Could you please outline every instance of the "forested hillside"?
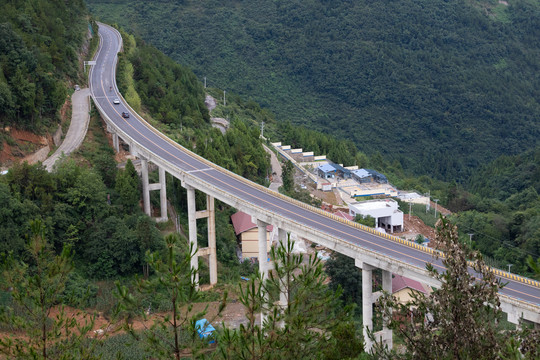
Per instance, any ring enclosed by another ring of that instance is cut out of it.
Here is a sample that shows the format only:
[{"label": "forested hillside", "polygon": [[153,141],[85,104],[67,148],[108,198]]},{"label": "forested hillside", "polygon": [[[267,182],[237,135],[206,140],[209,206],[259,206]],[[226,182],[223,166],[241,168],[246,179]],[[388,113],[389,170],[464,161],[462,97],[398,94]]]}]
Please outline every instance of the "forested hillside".
[{"label": "forested hillside", "polygon": [[34,1],[24,0],[7,1],[1,0],[0,8],[0,125],[7,125],[36,130],[51,124],[51,120],[56,120],[57,112],[66,99],[67,93],[66,81],[78,81],[79,60],[78,55],[89,26],[87,10],[83,1],[38,0]]},{"label": "forested hillside", "polygon": [[[258,118],[267,119],[266,113],[261,110],[256,103],[248,107],[238,106],[237,102],[243,102],[237,97],[232,97],[233,101],[217,110],[221,115],[230,119],[231,125],[224,136],[219,130],[211,127],[209,113],[204,102],[205,92],[201,84],[191,70],[175,62],[154,47],[122,31],[124,42],[124,53],[120,54],[117,76],[118,86],[132,107],[138,111],[143,110],[148,118],[155,122],[159,129],[184,146],[211,161],[253,181],[263,183],[270,169],[268,157],[262,148],[257,123],[252,120]],[[214,93],[216,89],[206,89]]]},{"label": "forested hillside", "polygon": [[411,1],[268,1],[165,1],[140,3],[130,0],[88,0],[91,10],[104,20],[116,22],[134,31],[181,63],[192,67],[201,80],[206,75],[209,84],[253,98],[276,113],[280,120],[288,120],[353,140],[360,150],[368,154],[378,151],[392,159],[398,159],[405,168],[451,180],[463,180],[477,167],[500,155],[516,154],[534,146],[539,136],[540,82],[537,75],[540,64],[540,7],[537,2],[526,0],[509,1],[507,6],[494,0],[478,1],[455,0],[444,2],[429,0]]},{"label": "forested hillside", "polygon": [[540,258],[540,147],[515,156],[502,156],[483,167],[471,177],[470,188],[474,191],[475,195],[460,191],[455,188],[450,190],[447,199],[448,205],[461,212],[454,218],[463,233],[474,233],[473,239],[476,246],[482,253],[491,257],[497,261],[496,265],[502,268],[506,264],[513,264],[516,272],[526,273],[531,270],[526,264],[526,258],[530,256],[536,259]]}]

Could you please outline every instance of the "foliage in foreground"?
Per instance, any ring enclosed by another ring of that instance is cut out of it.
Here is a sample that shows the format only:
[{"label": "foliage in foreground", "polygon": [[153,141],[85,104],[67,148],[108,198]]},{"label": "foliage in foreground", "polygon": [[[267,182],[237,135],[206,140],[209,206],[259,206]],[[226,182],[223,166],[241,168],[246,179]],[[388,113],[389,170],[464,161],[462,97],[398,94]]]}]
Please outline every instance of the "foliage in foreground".
[{"label": "foliage in foreground", "polygon": [[[503,285],[485,265],[480,254],[472,251],[459,242],[457,228],[448,221],[441,217],[437,225],[435,244],[438,250],[444,251],[445,255],[442,260],[445,272],[439,272],[432,263],[427,265],[427,269],[436,280],[440,281],[442,285],[428,296],[421,293],[411,293],[412,300],[404,304],[400,303],[388,293],[378,299],[388,326],[405,340],[406,354],[387,351],[380,343],[376,344],[374,352],[378,358],[407,359],[504,359],[519,356],[519,346],[527,359],[536,359],[540,354],[540,334],[537,332],[513,333],[503,331],[496,325],[501,321],[503,313],[500,307],[498,292]],[[469,265],[475,270],[476,276],[469,272]]]},{"label": "foliage in foreground", "polygon": [[[321,261],[315,255],[305,259],[303,254],[293,254],[293,244],[290,240],[286,243],[272,249],[270,256],[275,268],[265,280],[260,274],[255,278],[251,279],[246,286],[240,286],[240,301],[246,308],[247,324],[233,330],[224,328],[219,337],[219,347],[217,355],[219,359],[339,359],[355,358],[362,352],[363,346],[352,321],[353,306],[343,306],[339,299],[341,291],[333,292],[324,284],[325,278]],[[262,325],[256,319],[259,314],[264,314]]]},{"label": "foliage in foreground", "polygon": [[[13,300],[11,307],[0,309],[0,324],[11,327],[10,335],[6,337],[0,337],[0,353],[10,358],[55,359],[67,359],[92,358],[92,347],[88,347],[84,340],[93,325],[93,318],[85,317],[81,320],[75,317],[79,314],[69,315],[64,311],[64,306],[60,302],[68,276],[73,270],[71,250],[69,246],[64,247],[60,255],[55,255],[44,235],[44,227],[40,220],[31,222],[31,236],[26,248],[29,258],[27,262],[17,261],[10,257],[3,259],[2,264],[2,285],[12,289],[10,293]],[[58,313],[52,316],[56,306]]]},{"label": "foliage in foreground", "polygon": [[[176,360],[186,355],[197,356],[206,346],[198,337],[195,327],[196,321],[202,319],[206,313],[206,309],[200,312],[193,312],[193,305],[201,296],[194,281],[197,271],[191,267],[191,260],[197,250],[192,247],[182,255],[180,248],[180,237],[176,234],[170,234],[165,238],[166,248],[166,254],[163,258],[157,253],[147,253],[147,263],[153,275],[150,279],[137,279],[134,290],[139,294],[152,297],[158,290],[166,292],[173,312],[164,315],[155,314],[151,326],[142,321],[144,331],[139,332],[135,330],[132,316],[137,316],[145,322],[148,318],[151,308],[144,308],[141,303],[142,296],[135,297],[129,293],[127,287],[117,285],[120,301],[119,314],[124,316],[125,324],[124,329],[137,341],[143,342],[147,352],[161,358],[168,358],[172,355]],[[225,305],[226,293],[221,304],[218,314],[222,311]]]}]

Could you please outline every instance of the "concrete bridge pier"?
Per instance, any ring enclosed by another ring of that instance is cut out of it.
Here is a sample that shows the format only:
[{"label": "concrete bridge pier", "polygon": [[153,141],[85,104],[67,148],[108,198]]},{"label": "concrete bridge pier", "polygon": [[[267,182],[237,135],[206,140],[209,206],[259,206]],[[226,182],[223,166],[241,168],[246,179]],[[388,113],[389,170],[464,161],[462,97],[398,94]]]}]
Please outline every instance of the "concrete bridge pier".
[{"label": "concrete bridge pier", "polygon": [[[376,267],[356,259],[355,262],[356,266],[362,270],[362,306],[363,328],[363,333],[365,345],[365,351],[370,353],[373,343],[368,336],[368,329],[371,333],[373,330],[373,304],[378,296],[373,295],[373,271]],[[390,350],[393,346],[392,331],[386,327],[386,324],[383,320],[383,330],[374,334],[375,338],[381,341],[388,346]],[[388,293],[392,293],[392,271],[382,270],[382,289]]]},{"label": "concrete bridge pier", "polygon": [[159,222],[164,222],[168,220],[167,211],[166,188],[166,173],[164,169],[160,167],[158,171],[159,171],[159,183],[149,184],[148,167],[148,160],[141,157],[141,169],[143,188],[143,196],[144,212],[149,216],[151,216],[150,191],[155,190],[160,190],[160,203],[161,217],[154,219]]},{"label": "concrete bridge pier", "polygon": [[119,151],[119,137],[115,130],[108,124],[107,125],[107,132],[111,133],[113,142],[113,147],[117,154]]},{"label": "concrete bridge pier", "polygon": [[161,167],[159,167],[159,180],[160,202],[161,218],[158,220],[164,222],[168,220],[167,209],[167,205],[166,184],[166,174],[165,170]]},{"label": "concrete bridge pier", "polygon": [[262,275],[264,280],[266,280],[268,276],[268,263],[267,240],[267,227],[269,224],[263,221],[257,219],[258,235],[258,248],[259,252],[258,256],[259,264],[259,271]]},{"label": "concrete bridge pier", "polygon": [[[210,285],[215,285],[218,279],[217,270],[216,230],[215,229],[215,204],[214,197],[206,194],[207,206],[207,210],[196,211],[195,190],[192,186],[185,184],[187,185],[182,185],[187,189],[188,212],[188,230],[189,242],[193,247],[195,251],[191,260],[191,268],[198,271],[198,260],[199,256],[209,256]],[[207,218],[208,238],[208,247],[203,248],[199,248],[197,242],[197,227],[196,220],[206,218]],[[199,275],[197,271],[192,278],[198,289],[199,283]]]},{"label": "concrete bridge pier", "polygon": [[[288,284],[289,279],[283,276],[280,280],[280,288],[279,305],[284,313],[288,305],[289,299],[289,289],[284,285]],[[288,237],[287,235],[287,231],[283,229],[278,227],[278,237],[279,245],[287,246],[287,241]],[[284,319],[279,322],[279,328],[284,328],[285,324]]]},{"label": "concrete bridge pier", "polygon": [[[258,228],[258,248],[259,252],[258,256],[259,264],[259,271],[262,275],[262,279],[265,280],[268,278],[269,265],[268,261],[267,242],[267,227],[269,224],[261,220],[257,219],[256,223]],[[260,315],[261,323],[261,327],[262,327],[266,317],[266,315],[263,308]],[[267,294],[264,294],[265,298],[267,298]]]},{"label": "concrete bridge pier", "polygon": [[145,158],[141,158],[141,170],[143,190],[143,199],[144,211],[146,215],[151,216],[150,197],[149,181],[148,170],[148,162]]},{"label": "concrete bridge pier", "polygon": [[188,226],[189,242],[191,247],[192,245],[195,252],[191,259],[191,267],[195,272],[192,277],[192,282],[196,284],[196,288],[199,289],[198,259],[197,231],[196,220],[196,212],[195,193],[195,189],[189,185],[184,185],[187,191],[188,213]]},{"label": "concrete bridge pier", "polygon": [[205,210],[196,211],[196,219],[207,218],[208,240],[208,247],[198,249],[197,256],[209,256],[209,260],[210,284],[214,286],[217,282],[217,260],[216,241],[215,218],[215,211],[214,198],[209,195],[206,196],[207,204],[207,209]]},{"label": "concrete bridge pier", "polygon": [[[282,278],[281,280],[280,299],[280,304],[282,308],[286,307],[288,304],[289,299],[288,298],[288,289],[283,289],[283,285],[287,283],[287,279]],[[287,245],[287,232],[283,229],[282,228],[278,228],[278,236],[279,242],[285,246]]]},{"label": "concrete bridge pier", "polygon": [[[378,332],[377,334],[382,342],[387,345],[389,349],[393,349],[393,334],[392,330],[388,329],[386,325],[386,321],[391,319],[383,319],[383,327],[382,331]],[[392,272],[384,270],[382,270],[382,290],[390,294],[392,293]]]},{"label": "concrete bridge pier", "polygon": [[370,352],[373,345],[373,342],[369,339],[368,334],[368,330],[369,332],[373,331],[373,301],[372,281],[373,277],[372,272],[374,267],[362,262],[360,267],[362,271],[362,307],[363,329],[363,333],[365,345],[365,351]]},{"label": "concrete bridge pier", "polygon": [[114,150],[118,153],[119,151],[119,137],[116,133],[112,133],[113,145]]}]

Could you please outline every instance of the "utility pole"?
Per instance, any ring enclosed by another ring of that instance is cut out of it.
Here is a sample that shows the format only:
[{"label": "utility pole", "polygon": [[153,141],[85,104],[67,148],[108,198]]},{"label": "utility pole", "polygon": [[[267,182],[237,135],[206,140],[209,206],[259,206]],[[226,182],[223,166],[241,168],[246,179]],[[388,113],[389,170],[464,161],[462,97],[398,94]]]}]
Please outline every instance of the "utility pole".
[{"label": "utility pole", "polygon": [[427,198],[428,196],[428,199],[426,205],[426,215],[430,209],[430,189],[428,192]]},{"label": "utility pole", "polygon": [[207,88],[206,76],[205,78],[204,76],[204,88]]},{"label": "utility pole", "polygon": [[514,265],[512,264],[508,264],[508,271],[510,274],[511,271],[511,267]]},{"label": "utility pole", "polygon": [[261,137],[264,137],[264,121],[262,121],[261,124]]},{"label": "utility pole", "polygon": [[226,106],[226,91],[224,90],[223,94],[223,98],[224,106]]},{"label": "utility pole", "polygon": [[470,239],[470,246],[472,249],[472,236],[475,234],[472,233],[467,234],[469,235]]},{"label": "utility pole", "polygon": [[435,206],[435,219],[437,216],[437,206],[439,199],[435,199],[432,201],[434,201],[436,205]]},{"label": "utility pole", "polygon": [[409,202],[409,221],[411,220],[412,206],[412,202]]}]

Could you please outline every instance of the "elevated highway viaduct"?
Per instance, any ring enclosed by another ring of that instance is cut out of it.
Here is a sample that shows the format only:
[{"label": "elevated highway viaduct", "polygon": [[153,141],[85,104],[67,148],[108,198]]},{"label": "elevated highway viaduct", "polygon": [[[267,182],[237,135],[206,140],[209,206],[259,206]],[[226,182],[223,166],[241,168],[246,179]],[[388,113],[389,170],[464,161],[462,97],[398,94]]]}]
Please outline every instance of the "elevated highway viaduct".
[{"label": "elevated highway viaduct", "polygon": [[[364,332],[372,327],[372,270],[378,268],[383,270],[383,289],[391,291],[392,273],[406,276],[436,287],[441,286],[426,272],[426,264],[431,262],[438,271],[445,269],[440,261],[433,258],[431,249],[389,235],[378,233],[369,228],[345,220],[272,191],[228,171],[212,163],[184,148],[156,130],[132,109],[122,97],[116,86],[115,75],[118,54],[122,45],[120,34],[110,26],[99,24],[100,45],[89,78],[92,98],[113,137],[113,144],[118,152],[120,138],[128,145],[131,153],[141,159],[144,208],[146,213],[150,215],[150,190],[159,190],[161,202],[161,219],[166,219],[166,172],[177,178],[187,190],[189,237],[190,243],[197,244],[196,220],[206,218],[208,222],[208,248],[198,249],[198,256],[209,256],[210,281],[213,285],[217,280],[214,210],[214,198],[251,215],[259,230],[259,265],[262,273],[266,273],[272,265],[267,263],[266,242],[266,225],[271,224],[278,228],[280,239],[284,240],[288,231],[355,259],[356,265],[362,269],[363,285],[363,310]],[[540,283],[496,269],[491,269],[506,285],[500,292],[501,307],[508,315],[509,320],[517,324],[520,318],[540,325]],[[207,194],[207,209],[197,211],[195,204],[195,189]],[[148,184],[148,161],[159,167],[159,183]],[[379,336],[391,344],[391,332],[385,329]],[[130,118],[122,118],[122,112],[130,112]],[[197,257],[193,258],[192,266],[197,268]],[[120,104],[114,104],[113,99],[121,99]]]}]

